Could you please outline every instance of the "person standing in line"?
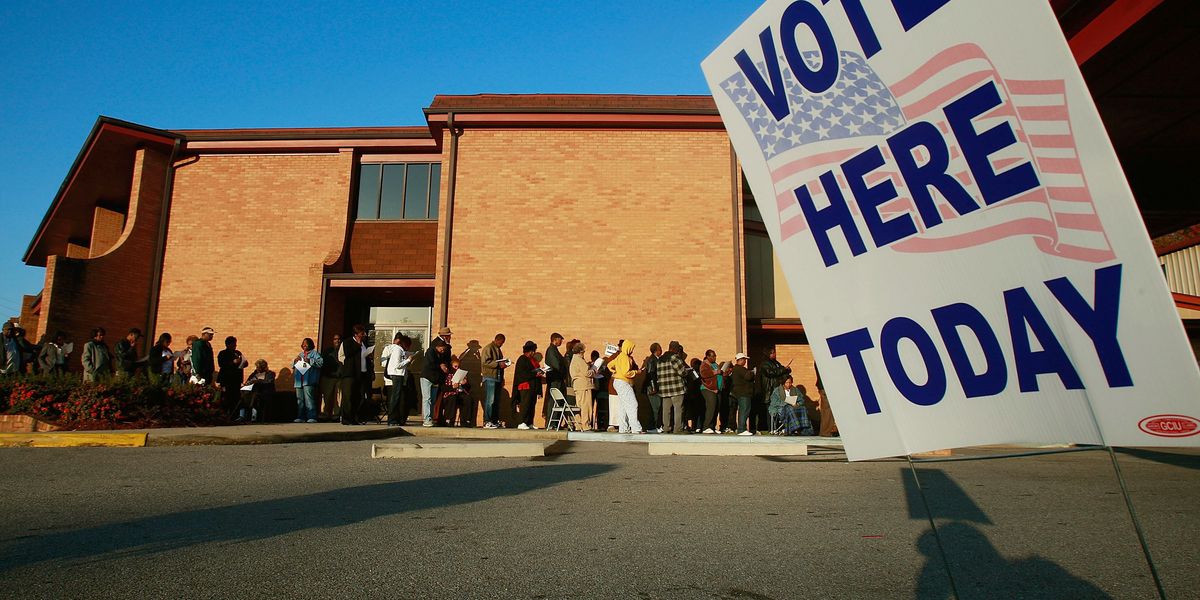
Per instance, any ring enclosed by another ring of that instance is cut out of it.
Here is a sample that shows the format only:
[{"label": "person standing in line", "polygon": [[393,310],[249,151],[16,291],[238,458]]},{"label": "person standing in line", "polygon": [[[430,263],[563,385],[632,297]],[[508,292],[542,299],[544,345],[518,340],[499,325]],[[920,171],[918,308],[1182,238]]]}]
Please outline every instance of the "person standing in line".
[{"label": "person standing in line", "polygon": [[732,381],[731,394],[732,399],[736,402],[737,410],[738,435],[748,436],[754,434],[749,429],[749,420],[755,380],[754,374],[746,366],[749,357],[743,353],[738,353],[735,358],[735,362],[730,377]]},{"label": "person standing in line", "polygon": [[131,328],[128,332],[126,337],[119,341],[114,347],[114,360],[117,376],[127,378],[132,377],[135,373],[138,363],[136,345],[138,341],[142,336],[141,330],[137,328]]},{"label": "person standing in line", "polygon": [[700,366],[699,374],[701,386],[700,390],[704,400],[704,416],[702,424],[704,434],[714,434],[720,430],[713,430],[716,426],[716,416],[718,404],[718,395],[720,390],[722,377],[720,373],[716,354],[713,349],[708,349]]},{"label": "person standing in line", "polygon": [[339,398],[341,394],[340,376],[341,364],[338,360],[338,356],[343,338],[341,334],[335,333],[332,338],[332,345],[322,352],[322,364],[320,376],[320,386],[322,405],[319,411],[320,417],[328,422],[341,417]]},{"label": "person standing in line", "polygon": [[452,427],[461,425],[465,426],[469,425],[467,412],[470,400],[470,383],[465,379],[460,382],[454,382],[455,373],[461,368],[461,360],[457,357],[451,357],[451,372],[446,375],[440,390],[439,399],[440,411],[437,411],[437,421],[440,426]]},{"label": "person standing in line", "polygon": [[[440,335],[433,340],[433,344],[426,352],[420,381],[422,401],[423,427],[433,427],[433,404],[437,396],[439,386],[446,375],[450,374],[449,365],[449,343]],[[446,327],[442,330],[449,331]]]},{"label": "person standing in line", "polygon": [[537,400],[542,391],[542,380],[547,376],[534,356],[537,349],[536,343],[530,340],[523,345],[522,352],[516,363],[514,373],[514,390],[518,393],[520,400],[518,420],[519,424],[517,428],[522,430],[539,429],[534,424],[534,412]]},{"label": "person standing in line", "polygon": [[148,374],[151,381],[173,382],[175,361],[174,353],[170,348],[172,337],[168,332],[161,333],[156,342],[148,352]]},{"label": "person standing in line", "polygon": [[[596,430],[598,431],[604,428],[607,422],[607,432],[614,432],[618,430],[615,425],[616,405],[616,396],[608,391],[610,372],[606,365],[607,358],[597,367],[595,362],[602,358],[598,350],[593,350],[590,354],[590,362],[594,375],[593,400],[596,407]],[[600,410],[602,406],[604,409],[605,419],[600,419]]]},{"label": "person standing in line", "polygon": [[219,371],[217,375],[217,381],[221,389],[221,403],[227,412],[232,415],[241,404],[240,395],[242,384],[245,377],[244,370],[248,363],[241,352],[237,350],[237,338],[233,336],[226,336],[225,341],[225,349],[219,352],[217,356],[217,364]]},{"label": "person standing in line", "polygon": [[36,373],[38,369],[37,357],[40,350],[38,346],[30,342],[26,336],[26,330],[19,326],[13,328],[13,335],[16,346],[18,348],[20,360],[18,370],[21,373]]},{"label": "person standing in line", "polygon": [[764,359],[755,370],[757,399],[754,407],[755,417],[755,430],[762,431],[769,428],[771,412],[768,405],[775,389],[781,385],[785,378],[791,374],[791,369],[778,361],[776,348],[772,347],[766,349]]},{"label": "person standing in line", "polygon": [[211,341],[216,333],[212,327],[205,327],[198,338],[192,343],[191,363],[193,376],[200,382],[206,385],[212,385],[214,381],[215,364]]},{"label": "person standing in line", "polygon": [[56,333],[54,339],[48,341],[43,345],[38,357],[41,372],[45,374],[60,374],[65,373],[66,369],[65,363],[67,354],[64,350],[66,338],[65,334],[61,331]]},{"label": "person standing in line", "polygon": [[20,350],[16,343],[13,333],[15,327],[11,321],[4,322],[0,336],[0,375],[15,375],[19,373],[20,359]]},{"label": "person standing in line", "polygon": [[503,388],[504,378],[504,369],[511,363],[503,356],[502,347],[507,339],[503,333],[497,333],[492,341],[483,348],[481,355],[482,362],[481,373],[484,389],[484,404],[483,409],[484,429],[496,429],[500,427],[496,402],[498,392]]},{"label": "person standing in line", "polygon": [[720,370],[718,402],[718,413],[721,422],[716,430],[717,433],[734,433],[736,409],[736,400],[731,396],[732,382],[732,363],[724,364],[724,368]]},{"label": "person standing in line", "polygon": [[180,352],[175,364],[175,384],[187,384],[193,373],[192,366],[192,345],[199,338],[195,335],[189,335],[185,340],[184,349]]},{"label": "person standing in line", "polygon": [[632,357],[632,353],[636,346],[632,340],[623,340],[617,354],[610,363],[613,385],[618,397],[618,409],[617,424],[619,433],[627,433],[640,434],[645,433],[637,415],[637,399],[633,386],[633,382],[639,371]]},{"label": "person standing in line", "polygon": [[97,327],[91,331],[91,339],[85,346],[82,353],[81,360],[83,367],[83,381],[88,382],[94,382],[107,380],[113,374],[112,355],[104,340],[106,333],[103,327]]},{"label": "person standing in line", "polygon": [[660,413],[663,409],[663,396],[660,392],[658,381],[658,360],[664,354],[659,343],[655,342],[650,345],[650,354],[643,360],[642,367],[644,374],[642,385],[643,392],[647,397],[651,409],[649,420],[645,425],[647,431],[662,433],[665,421],[659,423]]},{"label": "person standing in line", "polygon": [[293,422],[316,423],[319,405],[318,394],[323,363],[323,356],[315,350],[315,342],[310,338],[304,338],[300,347],[300,351],[293,361],[294,387],[297,399],[297,415]]},{"label": "person standing in line", "polygon": [[341,412],[340,422],[344,425],[358,425],[358,410],[364,396],[362,387],[366,375],[372,368],[365,341],[367,334],[365,326],[356,323],[352,329],[352,337],[339,344],[337,359],[340,366],[338,375],[341,394]]},{"label": "person standing in line", "polygon": [[[684,349],[678,341],[671,341],[668,345],[668,352],[664,354],[659,346],[657,355],[652,354],[656,367],[657,390],[661,397],[662,422],[659,432],[666,431],[674,433],[684,433],[684,422],[683,418],[684,396],[686,391],[685,378],[688,368],[684,362]],[[675,417],[671,420],[672,409]]]},{"label": "person standing in line", "polygon": [[585,431],[594,431],[596,422],[594,414],[595,408],[593,404],[594,372],[584,353],[587,347],[581,342],[577,342],[571,349],[571,360],[569,364],[569,369],[572,382],[572,387],[575,393],[575,402],[580,411],[580,428]]},{"label": "person standing in line", "polygon": [[[564,336],[556,332],[550,336],[550,343],[546,350],[543,363],[550,369],[545,372],[546,389],[545,395],[548,399],[550,388],[558,389],[565,399],[566,393],[566,385],[565,381],[568,375],[568,365],[561,352],[561,347],[564,342]],[[543,417],[548,421],[552,403],[548,401],[542,402],[543,410]]]},{"label": "person standing in line", "polygon": [[705,416],[705,402],[701,392],[702,386],[699,373],[702,367],[702,360],[698,358],[692,358],[688,363],[689,368],[685,377],[684,416],[684,424],[683,433],[700,432],[703,428],[703,420]]},{"label": "person standing in line", "polygon": [[381,358],[385,367],[385,376],[390,383],[387,387],[389,392],[387,426],[402,426],[406,424],[408,413],[407,401],[408,369],[413,357],[408,351],[412,340],[402,333],[396,332],[392,344],[385,348]]}]

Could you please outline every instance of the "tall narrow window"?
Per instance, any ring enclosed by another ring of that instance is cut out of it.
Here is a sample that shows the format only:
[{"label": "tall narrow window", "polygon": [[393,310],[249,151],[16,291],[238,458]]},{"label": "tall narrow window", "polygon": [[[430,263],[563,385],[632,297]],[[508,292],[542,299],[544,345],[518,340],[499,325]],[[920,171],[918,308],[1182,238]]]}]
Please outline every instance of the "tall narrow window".
[{"label": "tall narrow window", "polygon": [[379,201],[381,165],[375,164],[362,165],[360,171],[357,218],[361,220],[373,220],[379,218]]}]

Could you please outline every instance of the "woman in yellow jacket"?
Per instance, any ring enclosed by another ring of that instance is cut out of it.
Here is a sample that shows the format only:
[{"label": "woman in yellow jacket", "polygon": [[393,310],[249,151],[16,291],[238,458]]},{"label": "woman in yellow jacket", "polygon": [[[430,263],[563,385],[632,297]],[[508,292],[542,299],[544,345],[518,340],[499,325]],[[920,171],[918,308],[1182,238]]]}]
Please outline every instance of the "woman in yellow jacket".
[{"label": "woman in yellow jacket", "polygon": [[619,352],[611,361],[608,368],[612,371],[613,386],[617,393],[618,399],[617,425],[619,433],[645,433],[637,417],[638,407],[636,395],[633,386],[633,382],[638,372],[632,356],[635,345],[631,340],[623,340]]}]

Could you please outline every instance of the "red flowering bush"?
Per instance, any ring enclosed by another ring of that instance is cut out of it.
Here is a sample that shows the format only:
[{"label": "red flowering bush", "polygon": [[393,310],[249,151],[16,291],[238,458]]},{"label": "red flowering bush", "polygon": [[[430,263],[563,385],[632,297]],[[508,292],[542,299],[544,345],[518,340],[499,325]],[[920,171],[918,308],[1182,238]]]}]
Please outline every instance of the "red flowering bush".
[{"label": "red flowering bush", "polygon": [[72,376],[33,376],[0,379],[0,413],[28,415],[69,429],[103,429],[214,425],[227,423],[228,419],[217,403],[214,388],[189,385],[171,385],[140,378],[111,380],[106,382],[83,382]]}]

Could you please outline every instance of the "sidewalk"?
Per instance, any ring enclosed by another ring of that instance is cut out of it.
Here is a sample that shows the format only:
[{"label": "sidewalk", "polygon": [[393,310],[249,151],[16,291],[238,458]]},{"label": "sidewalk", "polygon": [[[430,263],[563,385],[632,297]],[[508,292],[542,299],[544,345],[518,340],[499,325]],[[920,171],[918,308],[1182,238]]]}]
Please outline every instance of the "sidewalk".
[{"label": "sidewalk", "polygon": [[0,433],[0,447],[76,447],[93,446],[126,447],[206,445],[243,445],[375,440],[406,437],[433,439],[453,439],[606,442],[645,443],[656,442],[705,443],[721,442],[744,444],[804,444],[841,449],[841,438],[802,438],[798,437],[713,435],[625,434],[594,432],[574,432],[546,430],[490,429],[458,427],[422,427],[419,421],[413,420],[403,428],[380,425],[343,426],[337,423],[320,423],[314,424],[280,423],[207,427],[34,433]]}]

